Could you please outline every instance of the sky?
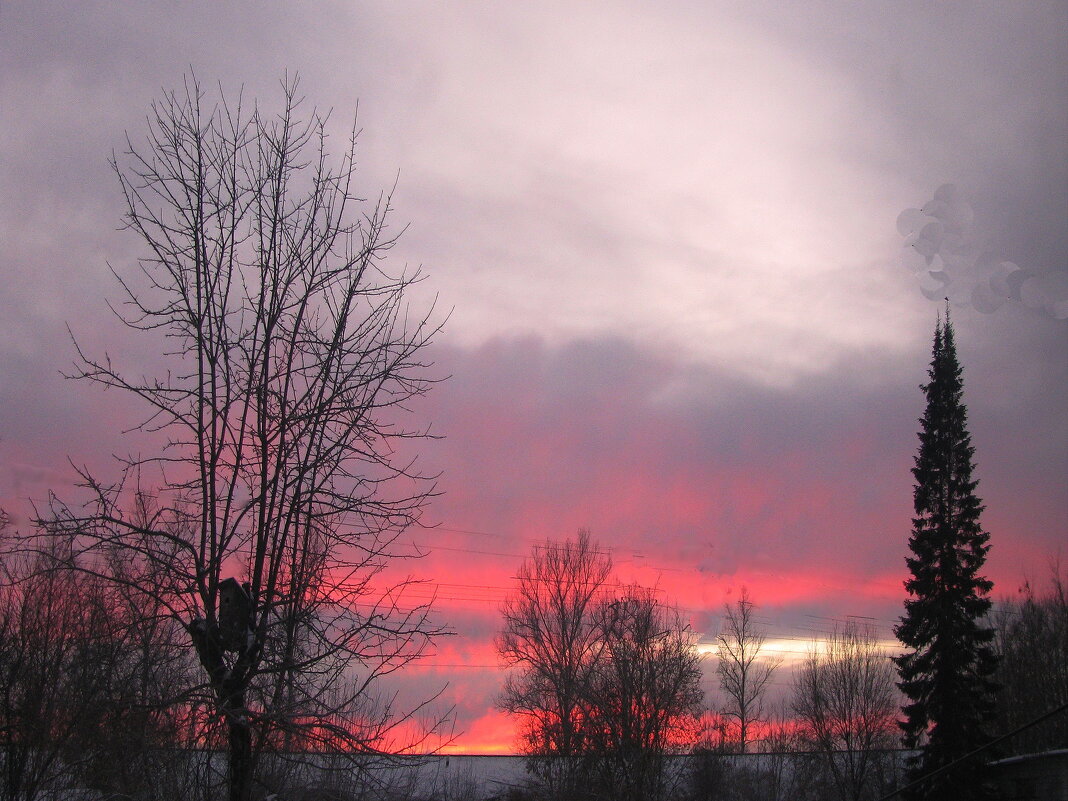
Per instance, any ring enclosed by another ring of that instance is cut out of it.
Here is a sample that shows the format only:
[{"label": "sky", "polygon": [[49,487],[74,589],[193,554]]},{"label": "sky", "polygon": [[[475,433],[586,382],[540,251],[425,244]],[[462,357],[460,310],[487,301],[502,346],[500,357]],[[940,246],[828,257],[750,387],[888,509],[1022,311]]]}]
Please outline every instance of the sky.
[{"label": "sky", "polygon": [[[33,500],[72,485],[71,462],[108,474],[112,454],[136,451],[136,406],[60,376],[75,358],[67,330],[149,371],[159,347],[123,332],[106,309],[117,290],[108,267],[127,268],[141,252],[135,237],[119,229],[123,204],[107,158],[144,134],[148,105],[192,69],[204,84],[278,104],[280,77],[297,72],[309,103],[332,111],[338,145],[358,108],[360,187],[370,198],[392,187],[396,231],[408,226],[389,259],[399,268],[421,265],[429,277],[413,300],[449,312],[432,354],[443,381],[414,411],[444,437],[420,447],[424,467],[443,474],[424,529],[406,534],[428,554],[410,569],[437,593],[437,615],[455,631],[422,666],[397,681],[413,696],[446,685],[441,702],[455,705],[456,751],[511,750],[513,726],[492,707],[502,679],[492,640],[518,565],[535,544],[587,529],[613,556],[619,581],[649,584],[681,610],[705,644],[714,640],[723,606],[747,587],[776,648],[788,652],[851,615],[872,620],[885,640],[902,607],[916,434],[940,297],[950,296],[991,552],[986,566],[999,598],[1044,575],[1068,539],[1068,80],[1068,2],[614,2],[514,4],[482,2],[190,2],[6,0],[0,6],[0,316],[0,501],[24,526]],[[709,706],[719,704],[711,660],[704,680]]]}]

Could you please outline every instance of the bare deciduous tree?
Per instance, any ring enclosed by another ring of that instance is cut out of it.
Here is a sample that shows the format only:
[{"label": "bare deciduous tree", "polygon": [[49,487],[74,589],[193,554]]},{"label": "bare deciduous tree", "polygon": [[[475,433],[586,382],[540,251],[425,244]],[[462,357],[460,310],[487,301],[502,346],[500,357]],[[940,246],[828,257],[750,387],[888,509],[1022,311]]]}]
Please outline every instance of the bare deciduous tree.
[{"label": "bare deciduous tree", "polygon": [[86,656],[90,645],[84,633],[93,622],[92,608],[82,605],[82,581],[65,580],[59,573],[44,571],[41,561],[7,558],[0,593],[0,745],[4,773],[2,798],[12,801],[30,801],[60,787],[64,771],[63,756],[79,733],[80,719],[90,711],[101,692],[97,677],[89,673]]},{"label": "bare deciduous tree", "polygon": [[597,615],[600,646],[588,694],[590,740],[599,775],[597,798],[639,801],[663,797],[668,777],[664,769],[664,756],[675,747],[689,747],[696,732],[703,694],[700,687],[701,671],[694,633],[675,610],[659,604],[651,590],[629,586],[620,597],[601,604]]},{"label": "bare deciduous tree", "polygon": [[695,722],[701,698],[699,664],[694,635],[676,612],[656,603],[653,593],[636,587],[625,588],[620,596],[607,597],[612,562],[582,531],[577,540],[543,545],[520,567],[518,591],[503,605],[504,627],[496,645],[505,662],[518,670],[509,676],[499,702],[501,708],[520,717],[528,764],[552,799],[642,799],[659,797],[664,781],[663,754],[692,734],[686,723]]},{"label": "bare deciduous tree", "polygon": [[[169,760],[184,711],[161,702],[162,697],[187,674],[190,666],[173,643],[174,622],[153,618],[140,608],[131,616],[115,586],[94,575],[69,569],[69,557],[59,551],[63,543],[54,541],[37,555],[4,553],[0,582],[0,763],[4,774],[0,798],[19,801],[51,796],[75,784],[146,799],[190,797],[176,780],[174,760]],[[161,793],[150,792],[166,779]]]},{"label": "bare deciduous tree", "polygon": [[821,755],[841,798],[853,801],[878,797],[884,788],[875,786],[881,756],[896,743],[897,698],[894,687],[895,670],[889,656],[880,649],[874,630],[851,622],[835,630],[827,641],[825,650],[814,648],[805,659],[795,678],[793,710]]},{"label": "bare deciduous tree", "polygon": [[[998,670],[994,677],[1000,686],[996,721],[998,731],[1005,733],[1012,731],[1054,709],[1068,703],[1068,577],[1058,562],[1051,564],[1050,584],[1043,593],[1027,581],[1017,598],[1003,602],[995,616],[996,646],[999,656]],[[1062,714],[1016,735],[1003,746],[1015,753],[1031,753],[1064,747],[1068,742],[1068,715]]]},{"label": "bare deciduous tree", "polygon": [[116,311],[127,327],[159,338],[164,368],[148,378],[79,347],[76,376],[137,397],[148,409],[140,428],[166,438],[162,454],[126,462],[123,477],[111,486],[83,473],[95,501],[85,511],[56,504],[45,524],[70,538],[81,570],[96,570],[111,555],[140,568],[123,581],[184,626],[203,672],[186,701],[207,703],[227,728],[230,799],[249,801],[258,753],[271,746],[364,753],[388,748],[410,713],[375,699],[376,680],[418,657],[438,628],[428,620],[428,605],[405,598],[406,581],[385,580],[382,569],[400,554],[397,536],[418,518],[433,486],[395,446],[427,432],[401,425],[407,403],[430,387],[421,353],[437,330],[429,311],[410,310],[406,294],[421,275],[387,271],[383,262],[396,237],[388,229],[389,197],[367,207],[354,190],[356,130],[335,164],[327,152],[326,116],[302,110],[296,80],[283,82],[284,104],[275,116],[239,99],[211,101],[192,77],[183,92],[167,94],[152,106],[147,141],[112,161],[126,202],[125,223],[148,248],[138,271],[116,273],[124,298]]},{"label": "bare deciduous tree", "polygon": [[503,605],[504,626],[496,645],[504,661],[518,670],[508,676],[498,704],[504,710],[520,718],[523,744],[531,770],[557,798],[567,798],[578,794],[580,756],[586,751],[585,705],[596,655],[599,647],[596,612],[612,570],[611,556],[599,550],[585,529],[573,541],[547,542],[519,567],[517,591]]},{"label": "bare deciduous tree", "polygon": [[187,647],[185,629],[168,614],[168,610],[151,597],[131,586],[130,579],[139,575],[144,582],[144,570],[113,553],[105,578],[62,567],[59,579],[80,583],[86,594],[82,602],[85,607],[94,609],[94,620],[84,633],[95,643],[91,656],[103,689],[96,704],[82,717],[75,746],[81,757],[77,776],[81,784],[114,796],[163,801],[209,796],[219,784],[205,754],[179,751],[179,745],[194,740],[198,733],[196,709],[184,699],[185,689],[196,681],[196,659]]},{"label": "bare deciduous tree", "polygon": [[739,751],[745,753],[752,738],[752,725],[763,721],[763,703],[770,681],[780,661],[763,654],[765,634],[755,618],[756,605],[749,598],[748,590],[743,587],[739,599],[733,604],[725,604],[721,633],[717,637],[718,653],[717,672],[721,689],[726,697],[720,712],[734,723],[735,737]]}]

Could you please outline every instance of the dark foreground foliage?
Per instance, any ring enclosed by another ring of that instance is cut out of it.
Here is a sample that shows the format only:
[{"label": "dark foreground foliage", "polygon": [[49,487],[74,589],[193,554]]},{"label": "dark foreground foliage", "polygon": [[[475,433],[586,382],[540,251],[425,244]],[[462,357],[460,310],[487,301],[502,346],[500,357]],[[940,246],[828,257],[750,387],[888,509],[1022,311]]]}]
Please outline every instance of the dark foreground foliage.
[{"label": "dark foreground foliage", "polygon": [[963,380],[947,305],[946,318],[936,327],[928,382],[923,388],[926,399],[913,475],[915,479],[913,528],[909,543],[911,554],[906,560],[911,575],[905,585],[909,595],[896,635],[908,650],[897,660],[901,689],[907,698],[902,725],[906,747],[920,749],[911,774],[917,779],[939,769],[946,769],[910,792],[910,799],[990,798],[981,758],[960,762],[963,757],[989,741],[995,701],[993,629],[987,622],[992,584],[983,574],[990,538],[979,522],[983,507],[976,493],[978,483],[974,476],[974,455],[963,397]]}]

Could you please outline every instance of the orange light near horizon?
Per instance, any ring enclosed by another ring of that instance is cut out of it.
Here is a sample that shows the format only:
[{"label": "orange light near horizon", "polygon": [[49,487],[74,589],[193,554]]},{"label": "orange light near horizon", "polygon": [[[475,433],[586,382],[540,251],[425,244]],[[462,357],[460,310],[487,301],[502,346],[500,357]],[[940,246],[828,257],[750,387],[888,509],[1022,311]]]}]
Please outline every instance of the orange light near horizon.
[{"label": "orange light near horizon", "polygon": [[473,721],[467,730],[459,734],[453,742],[442,748],[441,753],[457,755],[514,755],[517,751],[516,746],[517,738],[515,721],[504,712],[493,710]]}]

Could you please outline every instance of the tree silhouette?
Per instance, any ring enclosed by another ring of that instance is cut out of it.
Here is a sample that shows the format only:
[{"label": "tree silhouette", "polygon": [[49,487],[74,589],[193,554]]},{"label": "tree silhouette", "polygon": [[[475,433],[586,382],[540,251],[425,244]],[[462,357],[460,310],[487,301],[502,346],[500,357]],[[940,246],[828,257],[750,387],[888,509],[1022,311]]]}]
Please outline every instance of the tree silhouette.
[{"label": "tree silhouette", "polygon": [[879,646],[874,628],[850,622],[841,627],[836,625],[824,649],[812,648],[795,676],[792,705],[803,733],[814,745],[840,797],[855,801],[881,794],[880,779],[886,766],[886,751],[893,746],[897,700],[893,684],[893,667]]},{"label": "tree silhouette", "polygon": [[[1049,581],[1044,590],[1030,581],[1025,582],[1016,597],[1004,600],[995,616],[997,635],[998,668],[995,678],[999,685],[997,732],[1009,732],[1041,717],[1051,710],[1068,705],[1068,574],[1057,559],[1052,561]],[[1013,737],[1005,746],[1008,752],[1018,755],[1062,748],[1068,743],[1068,714],[1061,714],[1042,724],[1028,729]]]},{"label": "tree silhouette", "polygon": [[[913,780],[958,759],[989,740],[985,727],[993,715],[995,686],[991,678],[997,663],[992,645],[994,630],[983,623],[991,605],[992,582],[980,574],[990,545],[979,519],[983,506],[975,493],[978,483],[973,477],[973,448],[967,426],[966,409],[962,401],[963,383],[947,306],[945,321],[936,326],[928,383],[923,388],[927,401],[913,474],[915,478],[913,530],[909,542],[912,555],[906,559],[911,575],[904,585],[910,596],[905,603],[906,612],[895,632],[908,651],[896,660],[901,680],[899,686],[907,697],[902,725],[906,747],[921,749],[910,765]],[[980,760],[967,760],[925,782],[911,793],[913,798],[987,798],[986,782]]]},{"label": "tree silhouette", "polygon": [[518,669],[509,675],[497,705],[521,719],[522,745],[530,769],[555,798],[570,798],[580,796],[583,755],[588,749],[586,726],[589,688],[600,645],[596,611],[602,603],[612,567],[611,558],[592,541],[588,531],[582,529],[576,539],[539,545],[519,569],[517,590],[503,605],[504,627],[497,639],[497,649],[506,663]]},{"label": "tree silhouette", "polygon": [[517,590],[503,604],[504,627],[497,639],[498,652],[512,670],[497,704],[519,718],[528,768],[538,778],[546,797],[566,801],[578,799],[647,800],[661,797],[674,777],[665,768],[665,754],[690,741],[702,698],[699,660],[692,631],[676,610],[657,603],[653,591],[635,586],[621,587],[618,595],[608,595],[612,560],[581,531],[577,539],[539,545],[519,569]]},{"label": "tree silhouette", "polygon": [[244,100],[210,99],[191,76],[181,92],[169,92],[151,106],[146,142],[128,147],[112,164],[125,200],[125,223],[145,247],[137,269],[115,270],[123,300],[113,307],[126,327],[156,338],[161,364],[156,375],[144,375],[106,354],[93,356],[79,346],[75,376],[137,398],[148,408],[140,428],[166,439],[162,452],[127,460],[122,478],[112,487],[83,472],[94,501],[86,511],[56,504],[46,524],[50,532],[68,537],[80,570],[94,570],[110,556],[137,569],[120,580],[183,626],[201,668],[199,685],[189,688],[189,701],[206,704],[227,729],[230,801],[249,801],[261,753],[334,750],[349,755],[393,750],[409,714],[377,691],[378,680],[419,656],[439,629],[428,620],[428,605],[404,595],[410,580],[387,578],[384,569],[405,552],[396,540],[417,518],[434,488],[397,445],[426,433],[403,425],[407,404],[430,387],[422,352],[439,327],[410,306],[408,293],[420,274],[388,269],[384,259],[397,238],[388,228],[389,196],[363,204],[354,187],[356,128],[336,159],[327,150],[327,115],[303,107],[295,79],[282,81],[283,102],[277,115]]},{"label": "tree silhouette", "polygon": [[734,724],[735,741],[740,752],[745,753],[752,738],[752,725],[763,722],[763,704],[765,695],[774,673],[781,663],[780,659],[768,658],[762,654],[766,635],[755,619],[756,606],[749,598],[748,590],[743,587],[740,598],[733,604],[725,604],[722,630],[717,637],[718,656],[716,669],[721,689],[727,698],[719,712]]},{"label": "tree silhouette", "polygon": [[695,648],[696,636],[676,610],[658,603],[650,589],[634,586],[624,588],[619,597],[603,601],[596,613],[598,636],[601,646],[587,691],[589,715],[588,735],[595,772],[595,798],[619,801],[644,801],[667,797],[673,777],[665,767],[665,754],[690,746],[702,702],[700,657]]}]

